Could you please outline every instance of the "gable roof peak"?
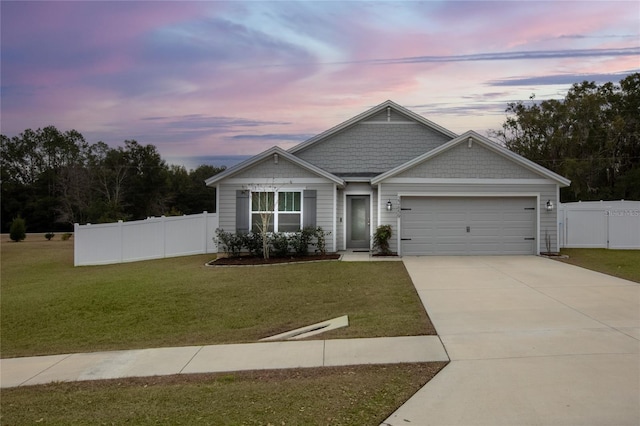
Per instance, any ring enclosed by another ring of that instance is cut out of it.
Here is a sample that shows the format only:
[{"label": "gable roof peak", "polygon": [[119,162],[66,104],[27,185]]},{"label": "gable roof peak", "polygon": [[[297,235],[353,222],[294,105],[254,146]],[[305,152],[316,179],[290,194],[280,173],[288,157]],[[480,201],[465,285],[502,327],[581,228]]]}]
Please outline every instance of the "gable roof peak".
[{"label": "gable roof peak", "polygon": [[453,132],[398,104],[391,100],[386,100],[380,104],[371,108],[364,112],[355,116],[350,119],[319,134],[289,149],[288,152],[295,153],[300,151],[343,130],[360,122],[364,121],[378,113],[384,111],[387,107],[391,107],[400,113],[407,116],[418,123],[428,127],[439,133],[443,134],[453,139],[459,136]]},{"label": "gable roof peak", "polygon": [[327,179],[341,186],[344,185],[344,180],[326,171],[295,156],[278,146],[273,146],[265,151],[227,169],[205,180],[206,186],[211,186],[220,181],[228,178],[259,163],[268,158],[277,155],[300,167]]},{"label": "gable roof peak", "polygon": [[481,135],[473,130],[469,130],[459,136],[444,144],[391,170],[377,176],[372,179],[372,184],[376,185],[384,180],[397,175],[448,150],[463,143],[477,143],[486,148],[508,159],[513,162],[557,183],[564,187],[569,186],[571,181],[536,163],[511,151],[486,137]]}]

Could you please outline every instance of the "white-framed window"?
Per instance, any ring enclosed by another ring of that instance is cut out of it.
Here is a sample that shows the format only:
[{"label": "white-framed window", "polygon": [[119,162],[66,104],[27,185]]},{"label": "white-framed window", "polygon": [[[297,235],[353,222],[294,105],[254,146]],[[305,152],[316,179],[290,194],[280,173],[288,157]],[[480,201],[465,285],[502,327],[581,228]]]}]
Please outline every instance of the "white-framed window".
[{"label": "white-framed window", "polygon": [[298,190],[290,190],[286,191],[257,191],[251,192],[250,203],[251,201],[251,231],[256,232],[260,230],[265,216],[269,218],[268,232],[294,232],[299,231],[302,227],[302,191]]}]

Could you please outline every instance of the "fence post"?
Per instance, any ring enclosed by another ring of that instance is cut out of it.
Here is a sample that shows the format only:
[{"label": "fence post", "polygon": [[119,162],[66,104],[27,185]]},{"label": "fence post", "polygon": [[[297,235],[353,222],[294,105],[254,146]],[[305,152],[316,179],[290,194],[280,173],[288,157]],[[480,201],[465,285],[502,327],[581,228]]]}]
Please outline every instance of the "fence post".
[{"label": "fence post", "polygon": [[208,251],[207,247],[208,239],[207,241],[208,229],[208,213],[207,211],[203,211],[203,227],[204,231],[203,242],[203,249],[202,253],[207,255]]},{"label": "fence post", "polygon": [[166,258],[166,250],[167,240],[166,233],[167,235],[166,223],[166,219],[165,215],[161,215],[162,233],[163,239],[162,243],[163,249],[162,258]]},{"label": "fence post", "polygon": [[79,250],[78,249],[79,245],[78,243],[79,229],[79,225],[78,223],[74,223],[74,267],[79,265],[78,264],[78,254]]},{"label": "fence post", "polygon": [[124,249],[123,244],[124,246],[123,239],[123,222],[122,220],[118,220],[118,225],[119,243],[118,245],[120,253],[119,254],[120,263],[123,263],[124,257]]},{"label": "fence post", "polygon": [[610,247],[610,224],[612,216],[605,211],[606,217],[606,233],[605,231],[606,237],[606,248],[609,249]]}]

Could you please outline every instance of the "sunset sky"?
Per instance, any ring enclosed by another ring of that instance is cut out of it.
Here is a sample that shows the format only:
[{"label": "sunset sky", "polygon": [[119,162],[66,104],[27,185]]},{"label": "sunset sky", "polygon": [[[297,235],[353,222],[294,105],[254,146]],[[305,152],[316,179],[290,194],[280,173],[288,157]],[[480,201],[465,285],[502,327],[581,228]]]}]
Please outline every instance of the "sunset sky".
[{"label": "sunset sky", "polygon": [[482,134],[502,126],[508,101],[527,100],[533,92],[537,99],[562,98],[572,83],[582,81],[615,82],[640,69],[640,1],[489,1],[365,2],[339,1],[264,2],[78,1],[15,2],[1,1],[1,132],[8,136],[54,124],[60,130],[78,129],[91,144],[101,140],[115,147],[128,139],[156,146],[164,158],[179,163],[179,157],[256,154],[276,144],[286,149],[388,99],[390,99],[459,134],[472,128]]}]

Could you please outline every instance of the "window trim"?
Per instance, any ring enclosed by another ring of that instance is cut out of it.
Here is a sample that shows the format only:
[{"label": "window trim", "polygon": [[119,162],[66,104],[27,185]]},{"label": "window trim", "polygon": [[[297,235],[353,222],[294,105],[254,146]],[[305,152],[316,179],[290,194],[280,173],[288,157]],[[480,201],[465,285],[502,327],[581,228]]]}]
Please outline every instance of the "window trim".
[{"label": "window trim", "polygon": [[[299,227],[300,231],[303,227],[304,221],[304,189],[294,188],[285,188],[283,189],[277,189],[265,191],[259,191],[249,190],[249,232],[254,232],[254,226],[253,215],[265,212],[269,212],[273,214],[272,219],[273,232],[285,232],[283,231],[279,231],[279,214],[300,214]],[[300,211],[282,211],[278,210],[279,202],[278,198],[280,193],[298,193],[300,198]],[[262,210],[253,210],[253,193],[274,193],[274,211]],[[285,231],[289,233],[294,231]]]}]

